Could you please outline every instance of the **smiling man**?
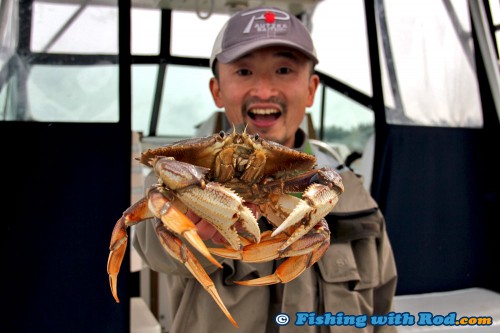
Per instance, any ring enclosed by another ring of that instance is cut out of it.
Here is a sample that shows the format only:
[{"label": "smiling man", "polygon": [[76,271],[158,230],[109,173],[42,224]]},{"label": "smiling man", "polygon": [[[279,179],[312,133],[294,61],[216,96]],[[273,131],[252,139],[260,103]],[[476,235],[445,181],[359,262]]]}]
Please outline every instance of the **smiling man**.
[{"label": "smiling man", "polygon": [[295,142],[295,133],[305,116],[306,108],[312,106],[316,90],[319,84],[319,77],[314,74],[314,66],[318,63],[315,50],[310,36],[300,21],[284,11],[257,8],[241,14],[240,19],[229,20],[219,34],[214,46],[210,63],[215,76],[210,81],[210,89],[217,107],[224,108],[230,122],[239,125],[246,124],[250,133],[258,133],[267,139],[276,141],[293,149]]},{"label": "smiling man", "polygon": [[[367,318],[372,315],[384,315],[392,311],[392,304],[397,278],[393,254],[386,231],[384,219],[376,203],[364,188],[362,180],[349,169],[310,145],[306,134],[299,127],[305,115],[306,108],[312,106],[319,79],[313,70],[318,61],[311,37],[305,26],[294,16],[280,9],[269,7],[256,7],[234,14],[220,32],[215,42],[210,62],[214,75],[210,82],[210,90],[217,106],[224,109],[231,124],[248,132],[316,156],[319,167],[335,168],[342,177],[345,190],[334,209],[326,218],[331,231],[331,244],[325,254],[316,264],[288,283],[256,287],[239,286],[232,282],[252,279],[269,275],[274,271],[279,263],[273,261],[257,264],[228,259],[221,260],[223,270],[200,257],[202,264],[210,276],[223,301],[243,332],[352,332],[353,325],[341,319],[320,323],[315,320],[301,321],[299,314],[307,314],[308,318]],[[142,223],[136,226],[135,248],[153,270],[165,273],[167,293],[158,297],[166,297],[171,311],[171,332],[233,332],[234,328],[209,295],[184,266],[165,253],[155,233],[153,223]],[[189,212],[188,216],[195,222],[200,236],[216,243],[222,242],[220,234],[206,221]],[[356,333],[395,332],[395,326],[368,326],[356,328]],[[269,224],[262,220],[261,228]]]}]

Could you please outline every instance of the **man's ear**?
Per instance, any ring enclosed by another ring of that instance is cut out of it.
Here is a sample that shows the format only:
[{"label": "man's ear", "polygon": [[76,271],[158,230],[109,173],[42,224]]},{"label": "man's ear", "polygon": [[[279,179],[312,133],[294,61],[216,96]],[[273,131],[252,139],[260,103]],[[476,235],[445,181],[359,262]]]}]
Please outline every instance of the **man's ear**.
[{"label": "man's ear", "polygon": [[212,77],[209,82],[209,86],[214,102],[218,108],[223,108],[224,106],[222,99],[220,95],[220,87],[218,79],[214,77]]},{"label": "man's ear", "polygon": [[314,101],[315,94],[317,89],[319,85],[320,80],[318,75],[316,74],[314,74],[310,76],[309,81],[309,88],[308,86],[309,93],[307,107],[311,107],[313,105]]}]

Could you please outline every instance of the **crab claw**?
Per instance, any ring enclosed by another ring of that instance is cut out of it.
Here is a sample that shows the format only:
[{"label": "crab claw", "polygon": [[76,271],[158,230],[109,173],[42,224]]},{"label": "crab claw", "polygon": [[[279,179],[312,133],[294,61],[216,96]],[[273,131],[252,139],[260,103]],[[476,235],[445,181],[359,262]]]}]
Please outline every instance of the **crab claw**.
[{"label": "crab claw", "polygon": [[178,192],[177,195],[180,200],[195,213],[200,217],[206,220],[217,229],[234,250],[241,250],[242,244],[239,235],[249,238],[252,242],[256,243],[260,242],[260,230],[256,219],[251,210],[243,204],[243,200],[232,190],[214,182],[206,183],[205,188],[195,187],[189,187]]},{"label": "crab claw", "polygon": [[183,263],[186,267],[204,288],[212,297],[233,325],[238,328],[238,325],[228,310],[225,306],[216,289],[213,282],[193,254],[186,245],[182,243],[180,239],[176,237],[170,232],[165,227],[161,222],[157,222],[156,227],[156,231],[163,246],[172,257]]},{"label": "crab claw", "polygon": [[[214,226],[230,245],[236,250],[241,248],[240,235],[248,238],[254,242],[260,242],[260,230],[255,217],[250,209],[243,205],[243,199],[232,190],[223,186],[219,183],[211,182],[205,183],[205,175],[211,170],[206,168],[179,161],[168,157],[155,157],[150,159],[150,163],[154,168],[160,179],[160,183],[165,184],[168,189],[172,190],[171,194],[165,193],[168,197],[176,197],[187,207],[200,217],[204,219]],[[220,153],[227,159],[223,164],[231,164],[233,154],[228,154],[229,150]],[[232,170],[226,170],[222,173],[230,172]]]},{"label": "crab claw", "polygon": [[117,303],[119,300],[117,293],[117,280],[119,271],[127,248],[128,238],[126,230],[129,226],[136,224],[146,219],[154,217],[149,210],[147,202],[147,198],[143,198],[137,202],[126,210],[114,226],[109,247],[110,251],[108,258],[107,269],[111,291]]},{"label": "crab claw", "polygon": [[[278,250],[283,251],[292,244],[306,234],[325,216],[333,209],[338,201],[338,193],[327,186],[322,184],[313,183],[307,188],[302,197],[302,198],[281,225],[280,225],[273,231],[272,236],[276,236],[287,229],[296,225],[298,226],[283,245]],[[283,195],[279,198],[286,200],[286,195]],[[282,207],[286,207],[284,204]]]},{"label": "crab claw", "polygon": [[287,240],[286,236],[282,234],[275,237],[270,236],[267,232],[263,233],[261,242],[258,244],[251,244],[244,247],[241,251],[237,251],[227,248],[209,248],[210,252],[218,256],[250,262],[263,262],[280,258],[288,257],[276,270],[273,274],[263,277],[251,280],[241,281],[235,281],[237,284],[249,286],[260,286],[279,283],[286,283],[296,278],[306,269],[310,267],[320,259],[328,248],[330,243],[330,232],[326,222],[323,218],[318,225],[311,231],[282,251],[280,249]]}]

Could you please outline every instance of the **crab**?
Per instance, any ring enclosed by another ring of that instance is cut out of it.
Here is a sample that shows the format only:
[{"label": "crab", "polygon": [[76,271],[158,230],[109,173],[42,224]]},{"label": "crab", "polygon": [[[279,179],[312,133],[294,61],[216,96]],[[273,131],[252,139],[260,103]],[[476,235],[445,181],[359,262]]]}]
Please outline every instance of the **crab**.
[{"label": "crab", "polygon": [[[220,297],[212,281],[186,242],[218,268],[223,268],[214,256],[252,262],[263,262],[283,258],[285,259],[273,274],[255,279],[234,282],[241,285],[257,286],[290,282],[321,258],[330,245],[330,232],[324,217],[333,209],[344,190],[341,177],[331,168],[316,168],[316,158],[312,155],[300,152],[271,141],[267,141],[258,136],[234,130],[230,133],[221,132],[207,137],[189,139],[143,152],[138,160],[142,164],[152,168],[158,177],[158,182],[148,189],[146,196],[128,208],[117,221],[112,233],[107,268],[112,295],[118,303],[117,278],[127,245],[127,227],[148,220],[155,221],[155,230],[164,249],[187,268],[211,296],[234,326],[239,327]],[[218,230],[228,244],[224,246],[208,248],[198,235],[196,225],[185,215],[189,210],[206,220]],[[273,229],[261,233],[257,220],[249,205],[253,205],[259,214],[265,217]]]}]

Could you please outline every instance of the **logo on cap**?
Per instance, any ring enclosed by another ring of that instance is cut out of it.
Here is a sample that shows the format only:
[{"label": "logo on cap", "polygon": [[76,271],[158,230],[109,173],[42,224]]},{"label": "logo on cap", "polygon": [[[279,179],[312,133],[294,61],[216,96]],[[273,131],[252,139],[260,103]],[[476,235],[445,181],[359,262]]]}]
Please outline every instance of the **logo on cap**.
[{"label": "logo on cap", "polygon": [[288,24],[283,21],[289,21],[290,17],[288,13],[279,10],[271,9],[258,9],[253,11],[248,12],[241,15],[242,17],[252,15],[248,23],[243,31],[244,34],[247,34],[251,32],[252,28],[257,32],[267,32],[269,36],[278,33],[284,33],[288,28]]}]

